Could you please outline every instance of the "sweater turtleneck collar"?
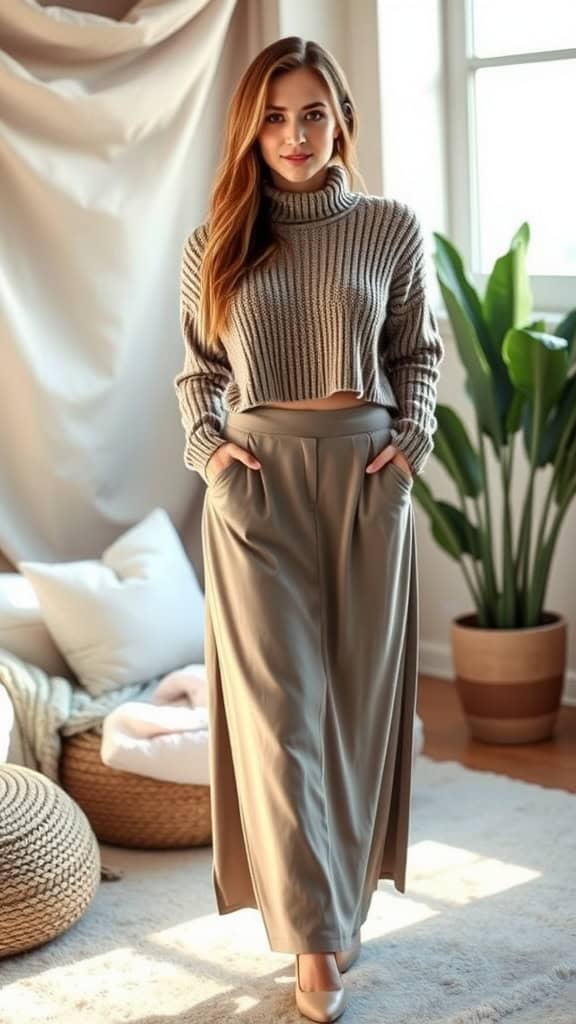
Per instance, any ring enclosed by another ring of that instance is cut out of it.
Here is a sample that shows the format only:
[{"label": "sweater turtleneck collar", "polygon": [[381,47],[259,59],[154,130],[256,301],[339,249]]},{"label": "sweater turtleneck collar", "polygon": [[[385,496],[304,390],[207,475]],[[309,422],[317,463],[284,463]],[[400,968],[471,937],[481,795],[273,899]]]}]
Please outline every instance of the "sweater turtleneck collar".
[{"label": "sweater turtleneck collar", "polygon": [[277,188],[267,181],[263,183],[263,191],[268,200],[270,218],[274,223],[304,223],[312,221],[323,221],[336,218],[354,207],[360,198],[360,194],[349,190],[346,168],[339,164],[332,164],[327,167],[325,182],[322,188],[312,191],[299,191]]}]

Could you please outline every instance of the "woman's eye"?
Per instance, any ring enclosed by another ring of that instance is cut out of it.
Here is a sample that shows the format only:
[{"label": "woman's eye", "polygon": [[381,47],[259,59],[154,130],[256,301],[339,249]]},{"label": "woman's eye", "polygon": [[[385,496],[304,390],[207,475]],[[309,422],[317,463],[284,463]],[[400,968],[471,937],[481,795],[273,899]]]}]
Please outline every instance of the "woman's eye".
[{"label": "woman's eye", "polygon": [[[317,110],[308,112],[306,116],[310,115],[315,118],[317,117],[321,119],[324,117],[323,111]],[[272,113],[267,116],[265,120],[270,123],[275,123],[271,120],[277,117],[281,117],[282,115],[278,113]]]}]

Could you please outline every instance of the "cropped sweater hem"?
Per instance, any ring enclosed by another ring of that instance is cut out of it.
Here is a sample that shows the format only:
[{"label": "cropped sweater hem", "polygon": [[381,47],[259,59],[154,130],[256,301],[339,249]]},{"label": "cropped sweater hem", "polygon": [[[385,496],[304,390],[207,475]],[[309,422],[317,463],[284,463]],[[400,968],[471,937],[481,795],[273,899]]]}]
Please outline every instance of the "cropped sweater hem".
[{"label": "cropped sweater hem", "polygon": [[[390,388],[374,385],[368,387],[365,391],[349,383],[334,388],[325,395],[315,396],[300,395],[297,399],[292,399],[274,395],[269,395],[265,402],[255,399],[244,402],[240,400],[226,406],[222,421],[223,426],[226,412],[242,412],[269,403],[294,400],[302,400],[326,397],[338,391],[356,390],[359,398],[363,398],[368,402],[373,402],[381,405],[392,411],[396,406],[392,403]],[[191,459],[189,453],[185,448],[184,461],[188,469],[197,471],[207,485],[208,481],[206,469],[207,464],[212,455],[227,440],[222,436],[221,427],[217,430],[204,430],[202,440],[202,448],[195,444]],[[202,457],[199,463],[197,453],[202,450]]]}]

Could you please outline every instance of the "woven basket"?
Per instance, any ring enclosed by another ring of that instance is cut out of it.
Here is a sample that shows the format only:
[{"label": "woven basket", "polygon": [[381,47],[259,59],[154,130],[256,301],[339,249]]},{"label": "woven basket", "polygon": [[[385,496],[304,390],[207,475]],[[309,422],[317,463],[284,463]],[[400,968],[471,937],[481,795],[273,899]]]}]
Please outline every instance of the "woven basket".
[{"label": "woven basket", "polygon": [[0,764],[0,958],[20,953],[51,940],[74,924],[89,905],[100,883],[100,854],[97,842],[84,813],[61,788],[45,776],[29,768],[13,764]]},{"label": "woven basket", "polygon": [[59,769],[62,786],[84,810],[98,839],[103,842],[124,847],[156,849],[166,849],[210,845],[212,839],[209,786],[167,782],[116,769],[104,764],[100,755],[101,735],[90,730],[63,739],[61,759]]}]

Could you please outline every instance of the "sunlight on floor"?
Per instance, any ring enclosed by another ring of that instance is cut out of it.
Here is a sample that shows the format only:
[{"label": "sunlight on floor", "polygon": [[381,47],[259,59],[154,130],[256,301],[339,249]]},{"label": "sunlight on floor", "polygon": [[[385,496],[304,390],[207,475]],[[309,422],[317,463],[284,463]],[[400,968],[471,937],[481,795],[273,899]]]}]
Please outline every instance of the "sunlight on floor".
[{"label": "sunlight on floor", "polygon": [[241,1014],[247,1013],[252,1010],[261,1003],[261,999],[245,996],[241,996],[234,999],[233,1003],[235,1006],[236,1013]]},{"label": "sunlight on floor", "polygon": [[432,841],[423,841],[410,847],[408,862],[407,892],[433,897],[435,902],[444,901],[452,905],[464,905],[478,899],[496,894],[541,877],[541,872],[466,849]]},{"label": "sunlight on floor", "polygon": [[[186,951],[186,956],[197,955],[198,961],[216,958],[227,954],[230,958],[236,955],[243,956],[248,948],[254,957],[254,974],[267,974],[270,969],[270,955],[280,958],[290,958],[292,954],[275,953],[271,954],[264,926],[259,912],[252,908],[245,908],[235,912],[233,922],[228,922],[216,913],[191,918],[163,931],[148,933],[147,940],[150,944],[174,951]],[[263,960],[258,959],[260,953]]]},{"label": "sunlight on floor", "polygon": [[365,941],[394,933],[398,931],[437,916],[438,910],[430,908],[425,902],[417,900],[411,898],[408,892],[401,894],[390,890],[388,881],[381,883],[387,888],[380,888],[373,894],[369,916],[362,928],[362,940]]},{"label": "sunlight on floor", "polygon": [[[381,880],[372,900],[371,914],[363,926],[362,935],[366,941],[394,933],[426,921],[442,913],[442,904],[448,907],[465,905],[540,878],[540,872],[463,848],[428,840],[411,845],[409,850],[406,894],[398,893],[388,880]],[[148,934],[147,941],[151,948],[171,950],[187,956],[196,969],[202,971],[202,963],[207,964],[223,955],[242,957],[249,947],[253,959],[254,976],[267,974],[270,970],[270,951],[261,916],[250,907],[237,912],[233,928],[223,927],[222,920],[217,914],[207,914],[181,922],[169,929]],[[292,954],[271,954],[279,961],[292,958]]]}]

